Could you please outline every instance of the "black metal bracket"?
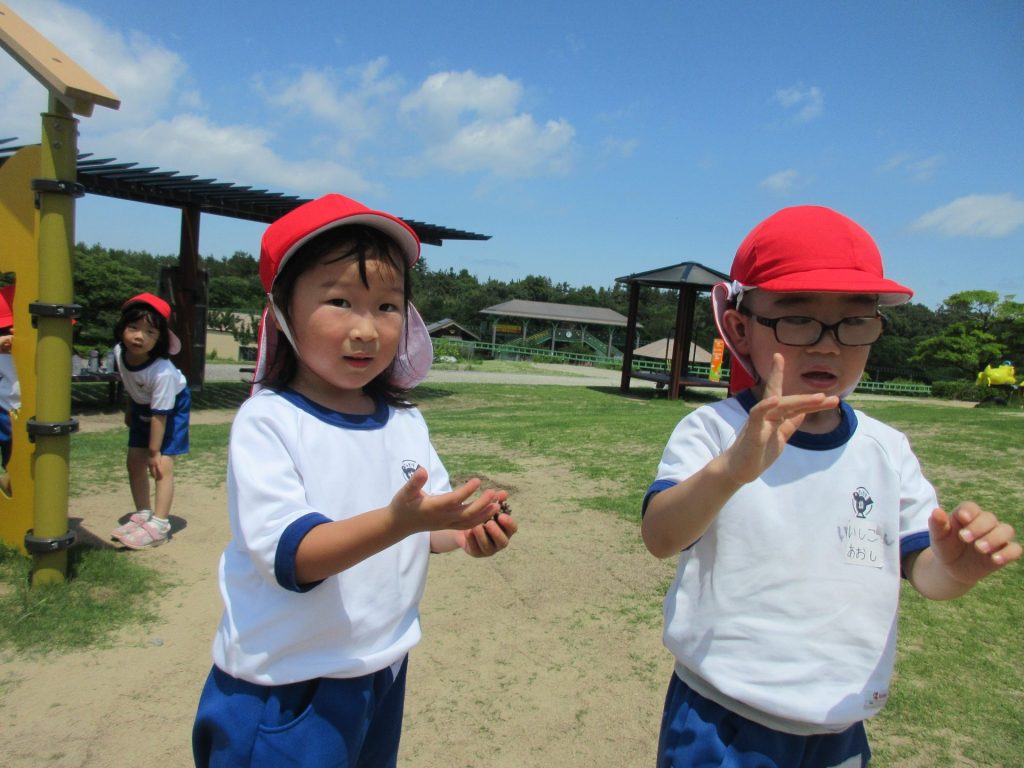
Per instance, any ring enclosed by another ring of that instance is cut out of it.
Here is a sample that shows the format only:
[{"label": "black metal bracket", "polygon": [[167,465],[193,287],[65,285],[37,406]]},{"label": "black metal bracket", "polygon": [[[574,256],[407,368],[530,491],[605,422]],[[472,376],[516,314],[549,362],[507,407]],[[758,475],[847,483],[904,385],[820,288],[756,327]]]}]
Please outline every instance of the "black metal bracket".
[{"label": "black metal bracket", "polygon": [[33,302],[28,305],[29,313],[35,317],[67,318],[68,319],[77,318],[81,316],[82,306],[77,304],[63,304],[39,302]]},{"label": "black metal bracket", "polygon": [[24,545],[26,550],[31,554],[45,554],[59,551],[70,548],[75,542],[76,538],[76,534],[70,530],[66,531],[62,536],[56,537],[37,537],[33,535],[34,529],[29,529],[24,538]]},{"label": "black metal bracket", "polygon": [[78,198],[83,197],[86,193],[84,185],[77,182],[43,178],[34,178],[31,182],[31,188],[37,195],[37,208],[38,206],[38,193],[45,193],[64,194]]},{"label": "black metal bracket", "polygon": [[26,430],[28,433],[30,442],[34,443],[37,436],[59,436],[68,435],[78,431],[79,427],[78,420],[74,418],[61,422],[41,422],[32,417],[27,420],[26,425]]}]

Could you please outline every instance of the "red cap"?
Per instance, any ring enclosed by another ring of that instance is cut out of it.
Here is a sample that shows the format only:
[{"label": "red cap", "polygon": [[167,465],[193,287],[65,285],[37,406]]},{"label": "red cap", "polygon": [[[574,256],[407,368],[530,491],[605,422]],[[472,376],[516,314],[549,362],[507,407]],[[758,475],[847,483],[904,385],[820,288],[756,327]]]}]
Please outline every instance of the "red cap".
[{"label": "red cap", "polygon": [[272,223],[265,232],[262,239],[260,261],[260,276],[264,289],[269,293],[277,276],[288,259],[302,245],[317,235],[334,227],[362,224],[382,231],[398,244],[406,257],[407,266],[411,267],[418,261],[420,253],[420,241],[413,229],[400,219],[384,212],[372,210],[356,201],[338,194],[329,194],[294,209]]},{"label": "red cap", "polygon": [[882,260],[878,247],[868,232],[851,219],[829,208],[818,206],[797,206],[780,210],[760,223],[747,235],[736,252],[730,273],[732,283],[720,282],[711,289],[714,321],[731,354],[730,392],[734,393],[753,384],[754,369],[749,358],[737,352],[725,328],[724,317],[726,310],[736,305],[747,290],[758,289],[779,292],[823,292],[877,294],[880,306],[902,305],[912,297],[911,290],[883,276]]},{"label": "red cap", "polygon": [[171,309],[169,304],[161,298],[151,293],[143,293],[132,297],[125,301],[122,305],[122,311],[131,305],[139,303],[146,305],[158,312],[168,323],[169,345],[169,355],[177,355],[181,348],[180,341],[170,328],[171,314]]},{"label": "red cap", "polygon": [[0,327],[8,327],[13,325],[13,315],[14,297],[16,288],[15,284],[11,284],[0,289]]},{"label": "red cap", "polygon": [[884,277],[880,252],[870,234],[853,220],[828,208],[817,206],[797,206],[780,210],[757,225],[747,236],[737,250],[731,270],[731,277],[745,287],[778,292],[833,292],[878,294],[880,305],[904,304],[914,294],[910,289]]},{"label": "red cap", "polygon": [[[291,341],[291,334],[283,315],[275,305],[270,295],[276,278],[287,261],[302,245],[323,232],[336,227],[361,224],[381,231],[398,245],[405,257],[407,267],[411,268],[420,257],[420,241],[414,230],[402,220],[388,213],[372,210],[360,203],[339,194],[329,194],[295,208],[269,225],[261,241],[260,278],[268,297],[268,305],[261,318],[252,393],[262,388],[259,383],[268,368],[268,359],[275,355],[282,334]],[[433,360],[432,344],[425,323],[410,302],[406,317],[406,332],[402,334],[398,352],[391,376],[391,382],[404,389],[411,389],[425,377]]]}]

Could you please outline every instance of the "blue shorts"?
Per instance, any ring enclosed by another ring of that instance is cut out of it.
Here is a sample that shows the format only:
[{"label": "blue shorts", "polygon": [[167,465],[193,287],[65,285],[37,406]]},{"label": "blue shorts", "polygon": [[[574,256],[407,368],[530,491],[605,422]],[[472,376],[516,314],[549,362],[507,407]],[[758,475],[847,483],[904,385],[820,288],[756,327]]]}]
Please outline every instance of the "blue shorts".
[{"label": "blue shorts", "polygon": [[236,768],[243,765],[255,768],[395,768],[402,726],[408,658],[404,660],[396,677],[389,668],[359,678],[323,678],[280,686],[263,686],[239,680],[214,666],[202,691],[193,730],[193,755],[197,768]]},{"label": "blue shorts", "polygon": [[[161,455],[180,455],[189,453],[189,423],[191,400],[189,387],[186,386],[176,397],[173,410],[166,412],[166,426],[161,448]],[[129,399],[129,448],[149,449],[150,423],[153,412],[148,405],[142,405]]]},{"label": "blue shorts", "polygon": [[6,467],[9,462],[12,451],[13,436],[11,419],[8,411],[0,409],[0,461],[2,461],[2,466]]},{"label": "blue shorts", "polygon": [[857,723],[841,733],[806,736],[794,735],[776,731],[742,717],[693,691],[674,673],[667,692],[658,747],[657,768],[840,768],[865,767],[870,759],[870,751],[863,723]]}]

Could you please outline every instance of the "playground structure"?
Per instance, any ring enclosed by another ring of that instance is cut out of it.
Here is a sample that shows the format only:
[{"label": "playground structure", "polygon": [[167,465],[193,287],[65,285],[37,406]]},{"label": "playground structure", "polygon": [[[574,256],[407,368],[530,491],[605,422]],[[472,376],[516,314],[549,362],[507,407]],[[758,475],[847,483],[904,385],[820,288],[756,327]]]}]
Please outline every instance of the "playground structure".
[{"label": "playground structure", "polygon": [[[609,308],[514,299],[482,309],[480,314],[491,315],[491,346],[513,346],[529,350],[526,354],[539,353],[546,349],[553,355],[574,353],[559,353],[558,345],[590,348],[593,356],[604,362],[622,359],[622,352],[613,345],[615,329],[626,327],[627,318]],[[607,339],[600,338],[589,330],[595,326],[608,329]],[[530,333],[531,321],[542,326]]]},{"label": "playground structure", "polygon": [[14,305],[14,359],[21,385],[22,410],[12,415],[13,449],[8,471],[12,495],[0,494],[0,538],[33,554],[32,585],[63,582],[67,569],[67,551],[75,538],[68,528],[69,437],[79,426],[70,416],[72,320],[80,310],[73,302],[72,259],[75,199],[83,193],[76,179],[77,121],[72,114],[90,116],[97,105],[118,109],[120,99],[4,5],[0,3],[0,45],[48,90],[48,109],[41,117],[41,145],[23,148],[0,168],[0,229],[5,235],[5,247],[0,254],[0,270],[14,273],[18,288]]},{"label": "playground structure", "polygon": [[[4,234],[4,249],[0,254],[0,274],[15,272],[18,287],[14,309],[15,337],[14,361],[22,387],[22,408],[13,417],[13,457],[10,463],[11,496],[0,493],[0,540],[33,554],[33,584],[63,581],[67,568],[67,550],[75,541],[68,525],[69,436],[79,427],[71,417],[72,349],[71,323],[82,309],[73,303],[72,258],[74,243],[74,198],[87,193],[173,208],[181,211],[181,234],[178,265],[162,270],[157,291],[172,306],[172,321],[184,347],[173,359],[195,390],[202,386],[205,352],[205,274],[200,268],[199,233],[202,212],[268,224],[309,199],[168,171],[79,154],[77,147],[77,122],[71,114],[90,115],[95,105],[119,108],[120,100],[0,2],[0,45],[50,91],[49,111],[42,116],[42,144],[10,147],[11,139],[0,139],[0,229]],[[445,240],[488,240],[490,236],[406,219],[424,244],[441,246]]]},{"label": "playground structure", "polygon": [[977,386],[986,386],[992,388],[1006,389],[1006,404],[1016,403],[1024,408],[1024,380],[1018,382],[1015,368],[1011,361],[1003,361],[1001,365],[993,367],[990,363],[977,375],[976,382]]}]

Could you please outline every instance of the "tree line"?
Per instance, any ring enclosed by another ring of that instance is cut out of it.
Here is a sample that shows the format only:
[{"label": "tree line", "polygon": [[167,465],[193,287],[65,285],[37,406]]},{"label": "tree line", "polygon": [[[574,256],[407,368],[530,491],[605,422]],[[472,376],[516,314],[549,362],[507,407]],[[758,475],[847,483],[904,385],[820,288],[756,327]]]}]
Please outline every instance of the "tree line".
[{"label": "tree line", "polygon": [[[917,381],[972,380],[982,368],[1009,360],[1024,365],[1024,305],[1011,296],[983,290],[967,290],[952,294],[935,310],[915,302],[883,310],[888,322],[886,332],[873,347],[866,371],[875,380],[907,379]],[[427,323],[449,318],[488,341],[490,316],[480,314],[481,309],[515,299],[609,308],[626,316],[628,312],[629,287],[617,283],[609,287],[576,287],[535,274],[507,282],[490,278],[483,281],[466,270],[430,270],[427,258],[421,258],[412,275],[415,304]],[[109,348],[121,303],[129,296],[156,289],[161,267],[177,265],[177,257],[78,244],[75,250],[74,280],[75,301],[84,308],[75,330],[75,343],[80,349]],[[238,250],[226,259],[202,258],[201,267],[208,275],[208,320],[211,328],[233,332],[241,343],[251,343],[264,302],[256,257]],[[640,344],[673,336],[678,295],[677,291],[642,287],[639,306]],[[715,334],[709,299],[698,300],[695,321],[695,342],[710,350]],[[621,350],[625,341],[623,328],[612,342]]]}]

